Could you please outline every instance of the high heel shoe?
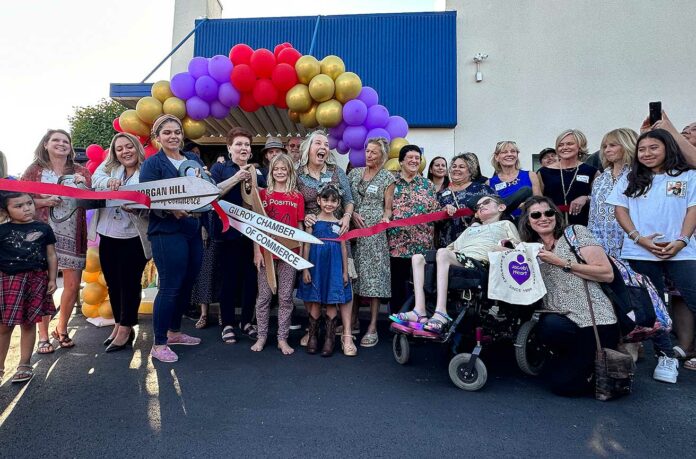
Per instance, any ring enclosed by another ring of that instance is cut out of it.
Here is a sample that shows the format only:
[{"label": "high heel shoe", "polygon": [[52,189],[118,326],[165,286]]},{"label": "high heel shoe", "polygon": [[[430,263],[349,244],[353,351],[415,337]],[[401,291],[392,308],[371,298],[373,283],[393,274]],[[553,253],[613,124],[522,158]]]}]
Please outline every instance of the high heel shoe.
[{"label": "high heel shoe", "polygon": [[108,347],[113,341],[115,339],[111,337],[109,337],[103,341],[103,345]]},{"label": "high heel shoe", "polygon": [[113,342],[109,344],[105,351],[107,353],[116,352],[125,349],[126,347],[130,347],[132,348],[135,337],[135,332],[131,329],[128,340],[123,344],[121,345],[117,345],[113,343]]}]

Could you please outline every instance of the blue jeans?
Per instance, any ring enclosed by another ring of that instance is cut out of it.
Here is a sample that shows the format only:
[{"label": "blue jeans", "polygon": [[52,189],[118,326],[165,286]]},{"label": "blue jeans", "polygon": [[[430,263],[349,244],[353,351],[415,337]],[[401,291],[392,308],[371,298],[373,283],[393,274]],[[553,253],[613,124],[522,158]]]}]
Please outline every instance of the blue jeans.
[{"label": "blue jeans", "polygon": [[202,263],[203,246],[200,231],[193,234],[178,233],[164,234],[157,234],[149,236],[152,246],[153,257],[158,271],[159,281],[159,291],[154,301],[153,316],[153,325],[156,345],[165,345],[167,341],[167,331],[180,331],[182,316],[190,302],[192,290]]}]

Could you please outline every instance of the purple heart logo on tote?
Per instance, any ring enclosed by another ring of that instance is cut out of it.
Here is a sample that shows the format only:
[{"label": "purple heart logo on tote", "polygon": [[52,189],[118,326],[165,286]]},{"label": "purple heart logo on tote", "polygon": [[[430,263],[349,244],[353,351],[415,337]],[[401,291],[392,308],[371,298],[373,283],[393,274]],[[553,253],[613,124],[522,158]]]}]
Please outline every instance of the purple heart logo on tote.
[{"label": "purple heart logo on tote", "polygon": [[517,256],[516,261],[514,260],[509,263],[508,268],[510,274],[513,279],[520,285],[526,282],[530,278],[531,274],[529,266],[525,261],[525,257],[521,254]]}]

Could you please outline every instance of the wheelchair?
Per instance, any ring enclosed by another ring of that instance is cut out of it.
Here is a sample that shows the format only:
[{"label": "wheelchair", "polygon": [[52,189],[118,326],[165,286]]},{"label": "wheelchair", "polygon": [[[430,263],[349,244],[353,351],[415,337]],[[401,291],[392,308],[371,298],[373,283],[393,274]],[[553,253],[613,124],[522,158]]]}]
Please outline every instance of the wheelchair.
[{"label": "wheelchair", "polygon": [[[447,307],[448,313],[453,320],[447,329],[436,338],[416,336],[405,327],[392,324],[391,329],[394,334],[392,344],[393,355],[397,363],[404,365],[409,363],[411,343],[415,341],[428,341],[448,345],[453,355],[448,366],[449,376],[454,385],[463,390],[474,391],[481,389],[486,383],[488,376],[488,371],[481,357],[484,346],[500,342],[511,342],[514,347],[515,357],[518,367],[525,373],[532,376],[538,375],[548,354],[537,338],[537,325],[539,317],[538,304],[524,306],[505,303],[487,298],[487,278],[482,282],[465,276],[466,271],[461,267],[450,266]],[[434,310],[434,303],[436,279],[435,251],[426,252],[425,282],[426,308],[431,315]],[[400,311],[405,312],[413,309],[414,297],[410,296]]]}]

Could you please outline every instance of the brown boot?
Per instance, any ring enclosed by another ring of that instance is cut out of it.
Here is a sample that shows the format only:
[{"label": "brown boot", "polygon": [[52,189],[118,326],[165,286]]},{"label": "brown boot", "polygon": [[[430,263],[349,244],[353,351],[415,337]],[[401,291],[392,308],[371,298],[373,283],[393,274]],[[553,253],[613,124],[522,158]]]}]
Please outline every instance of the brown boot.
[{"label": "brown boot", "polygon": [[325,332],[325,338],[323,348],[321,352],[321,357],[328,357],[332,356],[334,350],[336,331],[336,318],[331,319],[327,317],[325,324],[326,329]]},{"label": "brown boot", "polygon": [[310,314],[309,321],[309,325],[308,334],[309,338],[307,344],[306,351],[310,354],[316,354],[318,351],[318,342],[319,324],[318,319],[313,318]]}]

